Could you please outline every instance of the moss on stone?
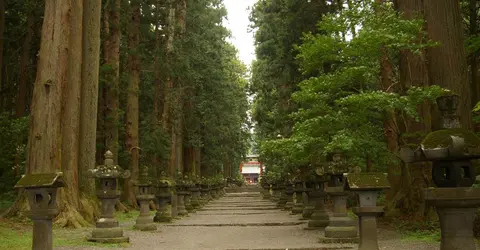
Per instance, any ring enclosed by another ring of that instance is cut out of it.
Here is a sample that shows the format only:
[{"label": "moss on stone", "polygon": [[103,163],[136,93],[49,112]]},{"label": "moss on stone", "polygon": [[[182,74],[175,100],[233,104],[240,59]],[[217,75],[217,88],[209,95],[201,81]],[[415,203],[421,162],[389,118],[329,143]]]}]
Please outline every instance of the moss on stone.
[{"label": "moss on stone", "polygon": [[358,190],[379,189],[385,189],[390,187],[387,177],[385,173],[349,173],[343,175],[346,177],[348,188],[352,190]]},{"label": "moss on stone", "polygon": [[432,132],[426,136],[426,137],[422,142],[422,146],[427,149],[438,148],[445,148],[452,145],[452,141],[451,136],[455,136],[459,137],[464,138],[466,147],[471,148],[480,148],[480,138],[471,131],[465,129],[459,128],[455,128],[453,129],[445,129]]}]

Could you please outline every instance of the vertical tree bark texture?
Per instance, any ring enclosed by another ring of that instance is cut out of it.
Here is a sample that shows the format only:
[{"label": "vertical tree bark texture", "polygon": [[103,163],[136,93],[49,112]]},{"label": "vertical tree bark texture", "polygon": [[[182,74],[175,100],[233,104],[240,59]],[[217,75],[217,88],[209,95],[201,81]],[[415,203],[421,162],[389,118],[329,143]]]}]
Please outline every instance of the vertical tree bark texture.
[{"label": "vertical tree bark texture", "polygon": [[[4,85],[2,84],[3,80],[3,63],[4,43],[4,39],[5,19],[5,0],[0,0],[0,91],[2,91]],[[2,109],[3,102],[2,93],[0,93],[0,111],[1,113]]]},{"label": "vertical tree bark texture", "polygon": [[[34,34],[33,29],[35,18],[34,13],[30,12],[27,19],[27,30],[26,34],[22,48],[22,54],[20,63],[19,74],[19,82],[18,93],[16,103],[16,117],[19,118],[25,116],[26,106],[27,82],[29,74],[28,69],[30,56],[30,52],[33,34]],[[2,11],[1,8],[0,6],[0,11]],[[0,0],[2,2],[4,0]]]},{"label": "vertical tree bark texture", "polygon": [[105,150],[110,150],[113,154],[115,163],[118,163],[118,126],[119,116],[118,112],[119,106],[119,70],[120,48],[120,0],[111,0],[106,8],[104,12],[104,18],[106,38],[104,42],[104,63],[110,67],[110,71],[107,75],[108,80],[105,89],[105,116],[104,125],[105,129],[104,133],[105,141]]},{"label": "vertical tree bark texture", "polygon": [[83,0],[71,0],[70,21],[70,36],[68,52],[68,76],[67,81],[63,82],[63,94],[61,126],[62,153],[61,151],[62,167],[67,187],[61,190],[68,190],[67,195],[61,198],[68,200],[74,208],[78,208],[78,152],[80,121],[80,104],[82,52],[82,24]]},{"label": "vertical tree bark texture", "polygon": [[[471,98],[470,88],[467,79],[467,67],[463,36],[462,20],[460,10],[460,5],[459,1],[448,1],[424,0],[425,12],[425,16],[429,38],[434,41],[441,43],[440,46],[429,48],[427,52],[428,66],[430,84],[438,85],[442,87],[450,89],[461,97],[460,105],[457,112],[461,117],[461,124],[464,129],[472,129]],[[434,109],[435,112],[438,120],[438,111]],[[438,126],[439,122],[435,122],[433,126]]]},{"label": "vertical tree bark texture", "polygon": [[62,99],[63,89],[68,79],[68,51],[70,32],[69,33],[70,26],[69,13],[71,9],[70,1],[66,0],[65,1],[45,0],[45,11],[42,29],[42,33],[37,72],[32,101],[31,116],[28,145],[27,148],[28,152],[26,170],[27,173],[41,173],[61,170],[61,146],[62,138],[61,134],[62,104]]},{"label": "vertical tree bark texture", "polygon": [[[475,107],[476,104],[479,100],[479,93],[480,87],[479,89],[477,81],[478,67],[478,53],[475,52],[470,55],[471,82],[470,85],[471,92],[472,104],[471,108]],[[473,36],[477,35],[477,0],[470,0],[469,2],[470,16],[470,35]]]},{"label": "vertical tree bark texture", "polygon": [[130,4],[132,11],[132,21],[129,28],[128,43],[130,51],[129,50],[128,68],[130,76],[127,98],[126,119],[126,145],[127,149],[130,153],[131,159],[130,171],[131,175],[127,181],[125,187],[125,192],[127,200],[132,206],[137,207],[135,195],[134,182],[138,179],[139,167],[139,104],[138,100],[140,75],[140,60],[137,49],[139,44],[140,22],[140,4],[138,0],[131,0]]},{"label": "vertical tree bark texture", "polygon": [[[167,79],[165,89],[165,98],[163,107],[162,120],[162,124],[164,131],[170,134],[171,142],[171,147],[170,158],[167,164],[168,164],[169,173],[171,177],[175,177],[175,168],[173,163],[174,159],[171,158],[175,156],[175,151],[176,147],[175,144],[176,140],[174,128],[170,114],[172,105],[173,85],[173,78],[169,72]],[[169,1],[169,12],[167,20],[167,31],[166,54],[166,58],[168,59],[172,58],[174,37],[175,35],[175,4],[173,1]]]},{"label": "vertical tree bark texture", "polygon": [[[428,163],[402,164],[399,167],[400,177],[389,193],[388,199],[390,203],[390,208],[399,208],[408,213],[412,214],[416,218],[424,218],[428,210],[423,195],[423,189],[429,186],[431,181],[429,179],[431,168]],[[415,54],[410,51],[402,51],[400,55],[400,84],[401,88],[404,92],[409,88],[414,86],[419,87],[429,87],[428,70],[426,59],[426,51],[421,51],[421,54]],[[418,123],[413,119],[406,117],[399,121],[400,130],[402,135],[400,139],[401,146],[409,143],[419,144],[423,138],[431,129],[432,125],[430,109],[430,103],[426,102],[417,109],[420,116],[424,119]],[[408,19],[412,19],[423,13],[424,8],[423,4],[423,0],[403,0],[397,2],[397,9],[404,13],[404,17]],[[419,34],[419,42],[421,38]]]},{"label": "vertical tree bark texture", "polygon": [[79,164],[79,176],[80,190],[87,195],[94,195],[95,183],[93,179],[88,176],[88,170],[95,167],[96,138],[97,124],[98,98],[98,90],[100,55],[100,33],[101,11],[101,0],[84,0],[83,25],[83,42],[82,57],[83,61],[82,65],[81,106],[80,119]]}]

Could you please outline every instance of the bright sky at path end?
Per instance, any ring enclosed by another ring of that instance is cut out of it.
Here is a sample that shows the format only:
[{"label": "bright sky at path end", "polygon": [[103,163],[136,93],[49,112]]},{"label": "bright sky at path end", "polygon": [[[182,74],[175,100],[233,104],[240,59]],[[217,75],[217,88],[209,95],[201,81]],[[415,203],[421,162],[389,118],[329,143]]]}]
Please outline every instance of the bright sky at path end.
[{"label": "bright sky at path end", "polygon": [[239,57],[242,62],[249,67],[251,63],[255,58],[255,54],[253,34],[248,32],[250,22],[249,19],[250,9],[258,0],[224,0],[224,4],[228,12],[227,20],[224,21],[224,25],[232,32],[232,36],[229,40],[237,49],[239,52]]}]

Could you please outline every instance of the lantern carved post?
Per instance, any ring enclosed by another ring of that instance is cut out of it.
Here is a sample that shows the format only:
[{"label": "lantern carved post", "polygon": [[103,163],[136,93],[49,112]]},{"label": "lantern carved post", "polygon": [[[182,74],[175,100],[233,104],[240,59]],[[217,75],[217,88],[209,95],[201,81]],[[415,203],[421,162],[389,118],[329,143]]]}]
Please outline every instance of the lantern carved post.
[{"label": "lantern carved post", "polygon": [[104,165],[100,165],[95,168],[90,170],[90,173],[93,178],[99,179],[100,183],[99,190],[97,190],[97,196],[101,202],[101,214],[96,224],[96,228],[92,231],[92,235],[86,239],[89,241],[104,243],[115,243],[128,242],[130,238],[123,236],[123,229],[119,225],[118,221],[115,218],[115,206],[119,199],[121,193],[118,189],[118,179],[124,179],[129,177],[131,173],[127,170],[123,170],[120,166],[114,164],[113,155],[109,150],[105,154],[105,161]]},{"label": "lantern carved post", "polygon": [[150,201],[156,197],[153,194],[152,186],[152,182],[150,180],[148,176],[148,167],[144,166],[142,169],[139,180],[135,184],[138,188],[136,199],[140,204],[140,212],[135,225],[133,227],[142,231],[155,231],[157,228],[155,224],[153,224],[153,218],[150,214]]},{"label": "lantern carved post", "polygon": [[171,222],[172,220],[172,215],[170,210],[169,212],[168,204],[171,199],[171,190],[169,190],[173,187],[173,183],[167,178],[166,173],[162,171],[161,176],[156,185],[157,189],[155,195],[158,202],[157,211],[155,216],[154,219],[155,222]]},{"label": "lantern carved post", "polygon": [[326,189],[327,194],[331,196],[333,200],[333,215],[330,217],[329,224],[325,229],[325,237],[320,237],[320,242],[325,243],[357,243],[359,240],[356,225],[357,225],[357,221],[349,217],[347,213],[347,204],[346,202],[349,192],[345,190],[345,179],[343,174],[349,172],[349,167],[344,156],[340,151],[337,150],[329,156],[330,160],[325,167],[325,173],[331,176],[331,182],[332,186],[328,186]]},{"label": "lantern carved post", "polygon": [[59,172],[57,173],[31,174],[26,174],[19,180],[15,186],[15,188],[24,188],[27,195],[30,208],[28,215],[33,221],[33,235],[32,250],[53,250],[52,239],[52,219],[58,215],[56,200],[57,191],[59,187],[64,187],[65,185],[61,177],[63,173]]}]

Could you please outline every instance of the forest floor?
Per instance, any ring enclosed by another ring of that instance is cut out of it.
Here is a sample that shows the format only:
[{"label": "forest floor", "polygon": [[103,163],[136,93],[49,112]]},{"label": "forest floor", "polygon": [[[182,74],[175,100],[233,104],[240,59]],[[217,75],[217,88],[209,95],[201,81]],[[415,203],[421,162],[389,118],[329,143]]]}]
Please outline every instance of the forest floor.
[{"label": "forest floor", "polygon": [[[200,250],[214,249],[225,250],[261,249],[266,250],[296,249],[301,250],[357,249],[357,245],[351,244],[325,244],[317,243],[318,239],[324,232],[318,231],[304,230],[307,222],[300,220],[298,215],[291,215],[287,212],[276,209],[271,201],[262,200],[260,196],[249,193],[239,193],[235,194],[229,194],[218,200],[211,202],[202,209],[187,217],[176,220],[172,223],[158,225],[158,230],[153,232],[142,232],[133,230],[133,224],[138,212],[119,213],[117,217],[125,229],[125,235],[130,237],[130,243],[108,245],[86,242],[85,237],[91,232],[92,228],[74,229],[54,228],[54,250],[92,250],[117,248],[118,249],[132,249],[153,250],[157,249]],[[380,249],[385,250],[402,250],[406,249],[425,250],[434,250],[439,249],[439,231],[432,231],[401,233],[392,225],[379,223],[378,233]],[[31,249],[31,222],[16,222],[4,220],[0,222],[0,249],[24,250]]]}]

